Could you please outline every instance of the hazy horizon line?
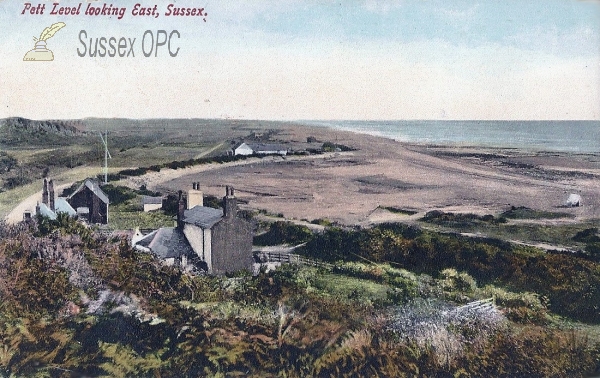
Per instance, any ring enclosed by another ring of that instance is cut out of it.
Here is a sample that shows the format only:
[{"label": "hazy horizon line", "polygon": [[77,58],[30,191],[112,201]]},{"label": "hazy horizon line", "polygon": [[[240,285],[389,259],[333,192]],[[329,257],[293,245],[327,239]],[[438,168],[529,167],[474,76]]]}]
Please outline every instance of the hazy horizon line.
[{"label": "hazy horizon line", "polygon": [[333,119],[273,119],[221,117],[146,117],[142,118],[120,117],[106,117],[92,116],[77,118],[33,118],[17,115],[0,118],[2,120],[18,118],[34,121],[81,121],[93,119],[106,120],[130,120],[135,121],[158,120],[215,120],[220,121],[277,122],[281,123],[290,122],[296,123],[309,122],[391,122],[414,121],[449,122],[600,122],[600,119],[441,119],[429,118],[381,119],[343,119],[339,118]]}]

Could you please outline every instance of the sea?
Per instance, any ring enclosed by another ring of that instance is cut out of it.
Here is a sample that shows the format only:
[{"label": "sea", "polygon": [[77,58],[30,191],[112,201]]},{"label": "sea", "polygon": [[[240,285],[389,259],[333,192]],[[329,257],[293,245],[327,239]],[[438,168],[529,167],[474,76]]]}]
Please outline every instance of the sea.
[{"label": "sea", "polygon": [[511,148],[533,152],[538,151],[564,152],[586,154],[600,154],[600,121],[461,121],[439,120],[400,120],[396,121],[303,121],[304,124],[361,133],[389,138],[402,142],[448,146],[471,146],[501,148]]}]

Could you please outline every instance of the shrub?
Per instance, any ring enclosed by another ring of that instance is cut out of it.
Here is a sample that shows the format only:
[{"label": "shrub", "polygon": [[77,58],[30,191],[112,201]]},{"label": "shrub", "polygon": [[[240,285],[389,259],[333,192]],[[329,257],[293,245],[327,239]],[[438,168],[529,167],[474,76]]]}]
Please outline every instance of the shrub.
[{"label": "shrub", "polygon": [[572,238],[574,241],[588,243],[595,243],[600,242],[600,237],[598,234],[598,228],[594,227],[595,228],[590,228],[580,231]]},{"label": "shrub", "polygon": [[0,174],[2,173],[9,172],[13,169],[17,167],[18,163],[18,161],[12,156],[3,151],[0,151]]},{"label": "shrub", "polygon": [[257,245],[267,245],[290,244],[294,244],[305,243],[313,238],[313,234],[308,227],[296,225],[290,222],[278,221],[271,224],[268,231],[265,233],[254,237],[254,243]]},{"label": "shrub", "polygon": [[467,345],[485,345],[487,340],[506,328],[506,319],[503,314],[494,307],[470,307],[466,306],[456,307],[441,301],[417,299],[406,304],[395,308],[388,326],[390,330],[407,343],[415,343],[421,351],[431,348],[437,364],[446,367],[451,366],[465,354]]},{"label": "shrub", "polygon": [[535,293],[525,292],[516,293],[507,291],[504,289],[487,285],[482,290],[482,294],[487,297],[493,297],[496,304],[502,308],[508,319],[515,322],[525,324],[545,324],[548,320],[548,312],[546,299]]},{"label": "shrub", "polygon": [[513,219],[549,219],[566,218],[564,217],[570,218],[574,217],[572,214],[560,212],[552,212],[537,210],[521,206],[519,207],[512,206],[511,209],[502,213],[501,216],[506,218]]},{"label": "shrub", "polygon": [[139,167],[141,168],[129,169],[121,170],[119,173],[119,175],[126,176],[140,176],[145,174],[146,172],[147,174],[147,168],[145,168]]},{"label": "shrub", "polygon": [[457,291],[462,293],[471,294],[477,289],[476,280],[468,274],[463,272],[458,272],[452,268],[446,268],[441,273],[441,278],[443,281],[443,286],[444,290],[451,292],[455,292]]},{"label": "shrub", "polygon": [[137,195],[135,191],[127,187],[121,186],[115,186],[111,184],[107,184],[102,187],[102,189],[110,199],[111,205],[115,206],[124,203],[129,200],[136,198]]}]

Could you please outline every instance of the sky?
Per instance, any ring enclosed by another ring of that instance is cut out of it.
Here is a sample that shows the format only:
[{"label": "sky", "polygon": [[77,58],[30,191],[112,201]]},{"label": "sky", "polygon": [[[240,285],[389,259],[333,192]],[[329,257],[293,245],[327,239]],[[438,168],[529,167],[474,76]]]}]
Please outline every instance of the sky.
[{"label": "sky", "polygon": [[[317,1],[307,0],[253,1],[177,0],[140,3],[145,9],[157,5],[158,17],[131,14],[137,1],[55,0],[63,7],[81,7],[79,15],[51,15],[54,1],[0,0],[0,117],[18,116],[35,119],[55,119],[95,117],[140,118],[229,118],[283,120],[400,120],[404,119],[493,120],[600,120],[600,1],[552,0],[509,0],[469,1],[403,0]],[[133,40],[133,57],[89,57],[89,50],[100,37]],[[54,61],[22,61],[45,27],[61,21],[67,25],[46,41]],[[126,8],[124,16],[84,15],[86,7],[101,8],[105,5]],[[204,8],[202,16],[166,16],[169,4],[178,8]],[[167,45],[156,47],[156,39],[164,37],[171,34],[171,57]],[[31,14],[29,10],[45,3],[44,14]],[[22,15],[28,1],[32,7]]]}]

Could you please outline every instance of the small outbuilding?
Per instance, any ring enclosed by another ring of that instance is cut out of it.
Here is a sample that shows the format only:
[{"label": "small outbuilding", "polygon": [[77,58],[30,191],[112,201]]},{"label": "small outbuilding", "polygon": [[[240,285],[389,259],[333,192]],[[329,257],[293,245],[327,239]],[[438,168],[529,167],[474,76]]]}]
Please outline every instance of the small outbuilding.
[{"label": "small outbuilding", "polygon": [[277,144],[251,143],[243,142],[234,149],[234,155],[254,155],[252,154],[260,155],[279,155],[284,156],[288,154],[288,150],[285,146]]},{"label": "small outbuilding", "polygon": [[163,197],[161,196],[156,197],[150,196],[143,196],[142,200],[143,210],[144,212],[148,212],[158,210],[162,208],[163,204]]},{"label": "small outbuilding", "polygon": [[577,207],[581,206],[581,197],[579,194],[571,193],[567,199],[566,204],[567,206],[572,207]]}]

